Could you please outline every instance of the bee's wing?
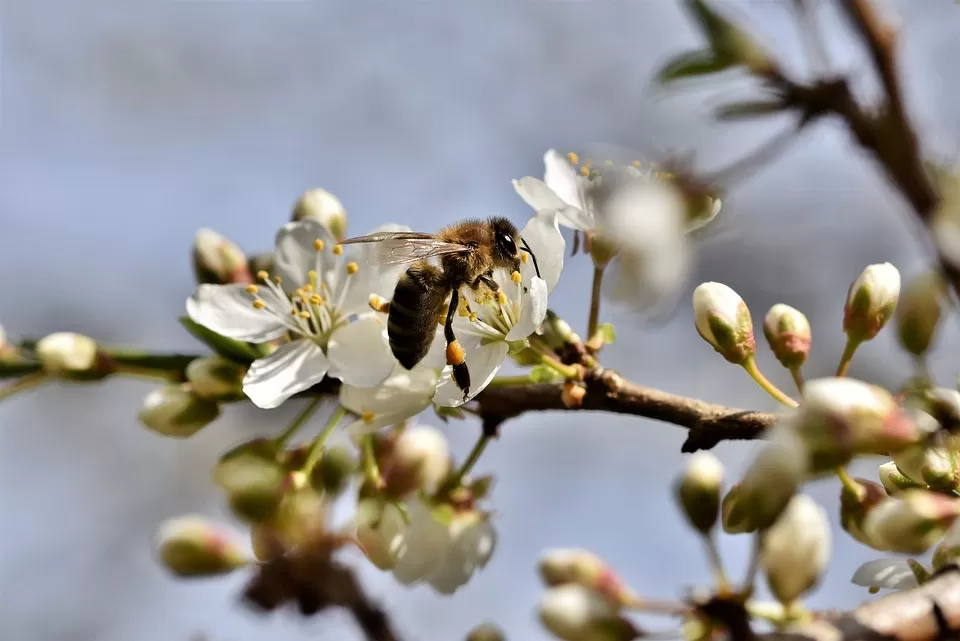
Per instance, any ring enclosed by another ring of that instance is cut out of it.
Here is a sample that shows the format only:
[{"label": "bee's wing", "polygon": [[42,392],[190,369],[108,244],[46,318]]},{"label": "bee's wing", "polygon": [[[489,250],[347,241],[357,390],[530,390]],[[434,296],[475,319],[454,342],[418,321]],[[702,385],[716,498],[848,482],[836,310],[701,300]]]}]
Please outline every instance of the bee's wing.
[{"label": "bee's wing", "polygon": [[340,244],[377,243],[377,250],[373,257],[375,262],[382,265],[396,265],[414,262],[433,257],[457,253],[466,253],[472,250],[468,247],[461,244],[438,241],[430,234],[415,232],[382,232],[343,240]]}]

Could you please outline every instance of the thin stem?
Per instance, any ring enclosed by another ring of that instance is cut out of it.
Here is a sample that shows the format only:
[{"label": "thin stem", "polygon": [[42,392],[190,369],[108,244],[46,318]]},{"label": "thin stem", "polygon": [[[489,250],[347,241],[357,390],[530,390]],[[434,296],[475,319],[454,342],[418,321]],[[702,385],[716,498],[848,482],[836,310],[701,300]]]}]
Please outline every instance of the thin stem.
[{"label": "thin stem", "polygon": [[573,379],[577,378],[579,371],[574,365],[566,365],[561,362],[554,356],[544,353],[540,353],[540,359],[541,363],[553,369],[562,375],[566,379]]},{"label": "thin stem", "polygon": [[851,477],[849,475],[843,467],[838,467],[835,471],[844,488],[850,492],[856,497],[861,497],[864,490],[862,486],[855,480]]},{"label": "thin stem", "polygon": [[363,457],[364,477],[376,487],[380,487],[382,481],[376,459],[374,447],[373,433],[363,437]]},{"label": "thin stem", "polygon": [[37,387],[48,380],[46,373],[41,371],[21,377],[21,378],[0,388],[0,401],[13,396],[18,393]]},{"label": "thin stem", "polygon": [[744,369],[755,381],[759,386],[776,400],[781,403],[789,407],[797,407],[798,403],[779,389],[762,374],[757,365],[754,358],[750,357],[741,365]]},{"label": "thin stem", "polygon": [[179,382],[183,379],[181,372],[171,370],[167,370],[123,364],[116,365],[115,374],[150,380],[162,380],[170,382]]},{"label": "thin stem", "polygon": [[729,588],[729,581],[723,565],[721,556],[714,537],[710,534],[703,535],[703,540],[710,564],[714,572],[718,586],[718,591],[722,593],[726,592]]},{"label": "thin stem", "polygon": [[506,387],[529,384],[531,381],[529,376],[497,376],[491,380],[487,387]]},{"label": "thin stem", "polygon": [[791,367],[789,370],[796,386],[798,391],[802,394],[805,382],[800,367],[796,366],[797,367]]},{"label": "thin stem", "polygon": [[846,375],[855,353],[862,341],[848,337],[836,374],[837,377],[842,377]]},{"label": "thin stem", "polygon": [[309,476],[317,463],[320,459],[324,450],[324,445],[327,439],[347,413],[346,408],[339,406],[333,413],[324,428],[318,435],[311,444],[306,461],[302,469],[305,475]]},{"label": "thin stem", "polygon": [[275,444],[280,448],[311,418],[318,408],[323,399],[321,396],[310,401],[306,407],[296,416],[291,424],[279,435],[274,440]]},{"label": "thin stem", "polygon": [[458,487],[467,474],[468,474],[481,457],[486,447],[491,440],[491,436],[483,432],[477,441],[466,459],[457,472],[450,484],[451,487]]},{"label": "thin stem", "polygon": [[599,322],[599,316],[601,301],[601,289],[605,266],[595,266],[594,271],[587,334],[588,342],[596,333]]},{"label": "thin stem", "polygon": [[683,603],[657,600],[638,599],[634,602],[626,605],[624,607],[631,610],[644,612],[650,614],[674,617],[686,617],[690,615],[692,611],[691,607]]},{"label": "thin stem", "polygon": [[746,594],[752,593],[757,574],[759,570],[761,552],[762,548],[762,538],[766,532],[759,530],[753,534],[753,544],[749,563],[742,587],[742,592]]}]

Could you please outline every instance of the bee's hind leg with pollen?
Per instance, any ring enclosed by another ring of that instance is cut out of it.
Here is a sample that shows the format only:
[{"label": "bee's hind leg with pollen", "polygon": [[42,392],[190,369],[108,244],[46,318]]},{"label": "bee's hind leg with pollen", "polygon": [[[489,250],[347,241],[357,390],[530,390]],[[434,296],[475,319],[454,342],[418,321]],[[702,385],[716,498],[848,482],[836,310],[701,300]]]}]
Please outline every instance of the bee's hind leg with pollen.
[{"label": "bee's hind leg with pollen", "polygon": [[453,378],[458,388],[462,390],[464,401],[468,397],[470,389],[470,380],[469,371],[465,359],[465,353],[463,347],[457,339],[453,329],[453,321],[459,307],[460,294],[458,288],[453,288],[444,326],[444,335],[446,342],[446,361],[452,368]]}]

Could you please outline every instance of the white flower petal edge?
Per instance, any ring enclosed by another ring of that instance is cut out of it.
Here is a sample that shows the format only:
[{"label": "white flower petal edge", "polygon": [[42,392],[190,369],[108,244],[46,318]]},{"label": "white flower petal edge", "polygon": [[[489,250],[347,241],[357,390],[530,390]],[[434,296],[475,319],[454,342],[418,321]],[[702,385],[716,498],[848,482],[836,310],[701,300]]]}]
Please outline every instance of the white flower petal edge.
[{"label": "white flower petal edge", "polygon": [[[552,291],[559,280],[564,263],[565,241],[559,229],[557,215],[550,213],[545,214],[541,213],[531,218],[520,233],[522,239],[526,241],[536,258],[541,278],[545,281],[548,293]],[[523,275],[527,281],[537,273],[531,258],[522,267]]]},{"label": "white flower petal edge", "polygon": [[[475,348],[471,348],[464,345],[467,363],[471,379],[471,385],[470,394],[466,400],[472,399],[484,389],[494,377],[505,359],[509,348],[508,342],[502,340],[488,343],[479,342]],[[433,401],[437,406],[452,407],[458,407],[464,403],[463,392],[456,385],[452,378],[452,369],[448,365],[444,370],[439,384],[433,397]]]},{"label": "white flower petal edge", "polygon": [[444,560],[446,548],[450,543],[450,531],[448,526],[436,520],[428,507],[417,499],[408,503],[409,524],[404,537],[404,543],[400,547],[397,561],[392,571],[396,579],[405,585],[410,585],[434,573],[440,569]]},{"label": "white flower petal edge", "polygon": [[186,300],[186,310],[191,320],[219,334],[236,340],[262,343],[277,338],[286,332],[286,326],[274,317],[252,307],[252,297],[247,293],[245,284],[218,285],[201,284],[194,293]]},{"label": "white flower petal edge", "polygon": [[356,438],[387,426],[399,423],[418,414],[429,407],[436,387],[439,374],[439,370],[423,367],[417,367],[409,371],[397,364],[388,378],[375,387],[361,387],[344,384],[341,388],[339,398],[342,406],[361,417],[345,428],[348,434]]},{"label": "white flower petal edge", "polygon": [[584,177],[580,175],[578,169],[563,155],[551,148],[546,151],[543,157],[544,167],[544,174],[543,183],[567,204],[584,212],[589,211],[589,207],[585,200],[584,183]]},{"label": "white flower petal edge", "polygon": [[298,340],[281,346],[269,356],[255,361],[251,364],[243,381],[243,391],[259,408],[268,409],[277,407],[292,395],[305,390],[322,380],[328,371],[329,361],[318,346],[314,342],[307,340]]},{"label": "white flower petal edge", "polygon": [[516,323],[505,336],[507,341],[519,340],[527,337],[536,331],[545,317],[547,311],[548,287],[544,280],[534,277],[531,282],[524,300],[520,315]]},{"label": "white flower petal edge", "polygon": [[567,204],[542,181],[536,178],[529,176],[513,180],[514,188],[524,201],[537,212],[550,213],[556,213],[561,224],[570,228],[583,231],[591,229],[594,224],[593,216],[577,208]]},{"label": "white flower petal edge", "polygon": [[371,314],[362,317],[334,331],[328,343],[327,354],[330,361],[329,376],[341,379],[342,383],[360,387],[370,387],[381,383],[391,372],[396,362],[389,348],[384,321]]},{"label": "white flower petal edge", "polygon": [[336,262],[336,257],[331,251],[317,252],[315,248],[315,242],[318,238],[327,246],[331,248],[337,243],[329,230],[316,220],[308,219],[286,224],[278,230],[275,240],[275,270],[281,277],[285,288],[290,291],[307,283],[308,272],[315,269],[324,275],[330,274]]},{"label": "white flower petal edge", "polygon": [[486,566],[493,554],[497,539],[496,530],[486,516],[476,515],[476,521],[464,524],[454,523],[451,543],[441,567],[428,579],[428,583],[441,594],[450,595],[469,581],[476,570]]}]

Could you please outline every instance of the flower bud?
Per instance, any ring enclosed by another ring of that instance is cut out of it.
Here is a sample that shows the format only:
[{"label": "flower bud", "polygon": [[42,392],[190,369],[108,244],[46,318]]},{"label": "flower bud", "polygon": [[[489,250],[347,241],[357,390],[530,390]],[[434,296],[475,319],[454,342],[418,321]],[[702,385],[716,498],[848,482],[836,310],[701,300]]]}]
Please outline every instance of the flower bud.
[{"label": "flower bud", "polygon": [[328,447],[324,452],[321,459],[315,466],[311,474],[311,484],[316,491],[326,493],[332,496],[337,496],[346,488],[352,473],[357,469],[357,462],[350,450],[341,446]]},{"label": "flower bud", "polygon": [[806,445],[809,458],[810,471],[815,473],[831,469],[848,462],[856,454],[884,454],[902,449],[920,440],[923,436],[916,424],[887,391],[879,387],[849,378],[824,378],[807,382],[804,388],[802,405],[787,420]]},{"label": "flower bud", "polygon": [[924,490],[914,489],[905,491],[897,497],[887,498],[876,506],[868,513],[864,521],[862,530],[875,549],[891,551],[908,554],[921,554],[927,551],[946,531],[960,515],[960,500]]},{"label": "flower bud", "polygon": [[897,305],[901,283],[899,271],[890,263],[869,265],[852,284],[849,290],[844,312],[843,329],[851,340],[860,341],[870,340],[876,336],[892,316]]},{"label": "flower bud", "polygon": [[392,496],[403,496],[419,489],[429,494],[435,492],[451,472],[452,464],[447,441],[442,432],[432,427],[415,426],[408,428],[391,440],[384,439],[378,444],[382,447],[377,457],[385,491]]},{"label": "flower bud", "polygon": [[723,530],[728,534],[735,534],[746,533],[755,531],[757,527],[748,507],[744,504],[741,483],[734,484],[723,498],[721,505],[721,519]]},{"label": "flower bud", "polygon": [[907,283],[896,309],[895,318],[899,340],[904,349],[916,356],[923,356],[930,347],[941,318],[943,304],[946,294],[946,285],[939,271],[928,271],[917,276]]},{"label": "flower bud", "polygon": [[586,388],[581,384],[571,381],[566,381],[563,385],[561,392],[561,400],[565,407],[570,408],[577,408],[582,407],[584,399],[586,395]]},{"label": "flower bud", "polygon": [[200,397],[213,400],[236,400],[242,397],[242,381],[246,372],[244,367],[219,355],[214,355],[195,359],[188,364],[185,374],[192,387],[192,391]]},{"label": "flower bud", "polygon": [[947,565],[960,561],[960,543],[952,542],[944,540],[935,547],[932,557],[932,564],[934,571],[938,571],[942,569]]},{"label": "flower bud", "polygon": [[715,456],[706,451],[699,451],[692,456],[684,473],[678,480],[676,487],[677,497],[686,517],[693,527],[703,534],[709,533],[715,525],[719,514],[720,502],[720,489],[723,479],[723,466]]},{"label": "flower bud", "polygon": [[878,472],[881,483],[889,496],[894,496],[900,494],[903,490],[911,489],[924,488],[923,484],[919,484],[913,481],[901,472],[893,460],[880,466]]},{"label": "flower bud", "polygon": [[957,433],[960,428],[960,394],[957,390],[946,388],[936,388],[926,393],[927,411],[944,430],[951,433]]},{"label": "flower bud", "polygon": [[619,616],[618,612],[600,595],[578,585],[570,584],[552,588],[546,591],[540,601],[539,608],[539,616],[542,623],[554,636],[564,641],[631,641],[639,637],[639,632],[630,622]]},{"label": "flower bud", "polygon": [[578,343],[582,342],[580,338],[573,330],[566,321],[551,310],[547,310],[546,316],[541,326],[541,337],[544,341],[551,349],[558,350],[568,344]]},{"label": "flower bud", "polygon": [[196,232],[192,253],[195,278],[199,284],[208,284],[252,283],[253,279],[248,264],[246,255],[235,243],[211,229],[203,228]]},{"label": "flower bud", "polygon": [[840,519],[842,527],[855,539],[867,545],[871,544],[870,540],[862,531],[863,523],[866,516],[873,508],[887,497],[885,489],[880,485],[864,479],[857,478],[858,491],[854,492],[845,486],[841,488],[840,507]]},{"label": "flower bud", "polygon": [[189,384],[181,385],[169,385],[154,390],[147,395],[137,416],[141,423],[149,429],[161,435],[177,438],[187,438],[220,417],[221,408],[217,402],[202,398],[193,393]]},{"label": "flower bud", "polygon": [[57,332],[49,335],[41,339],[36,346],[36,352],[42,367],[48,374],[57,375],[88,374],[97,368],[99,357],[99,352],[96,342],[89,337],[74,333],[64,332]]},{"label": "flower bud", "polygon": [[397,562],[398,555],[405,545],[404,535],[407,529],[407,524],[402,513],[394,503],[385,502],[377,498],[368,498],[359,500],[354,518],[357,540],[364,555],[377,567],[382,570],[391,570]]},{"label": "flower bud", "polygon": [[713,346],[715,350],[731,363],[742,364],[756,353],[756,347],[751,316],[748,308],[740,296],[728,286],[714,282],[700,284],[695,290],[693,296],[693,304],[696,328],[701,337]]},{"label": "flower bud", "polygon": [[589,551],[580,549],[548,549],[542,555],[537,568],[545,584],[552,587],[568,584],[576,584],[604,596],[614,606],[628,606],[639,603],[637,595],[613,572],[605,561]]},{"label": "flower bud", "polygon": [[278,463],[252,454],[240,454],[229,458],[221,460],[214,469],[214,480],[227,494],[231,509],[241,518],[250,522],[260,522],[271,518],[276,512],[287,488],[286,473]]},{"label": "flower bud", "polygon": [[775,304],[768,312],[764,320],[764,334],[772,351],[780,363],[788,369],[803,366],[808,356],[811,345],[811,329],[808,321],[804,314],[794,308],[784,304]]},{"label": "flower bud", "polygon": [[249,563],[251,559],[249,555],[232,534],[199,516],[188,515],[165,521],[158,530],[158,551],[163,564],[175,575],[182,577],[196,577],[220,575],[230,572]]},{"label": "flower bud", "polygon": [[465,641],[506,641],[506,637],[499,627],[492,623],[484,623],[470,630]]},{"label": "flower bud", "polygon": [[781,428],[774,431],[772,441],[763,448],[748,468],[740,484],[738,506],[747,513],[752,524],[759,529],[766,529],[776,521],[789,503],[805,476],[806,456],[803,445],[794,434]]},{"label": "flower bud", "polygon": [[825,511],[808,495],[796,495],[791,500],[781,516],[764,535],[762,541],[761,564],[764,569],[771,592],[785,606],[790,604],[816,584],[826,567],[831,553],[831,539],[828,520]]},{"label": "flower bud", "polygon": [[315,220],[327,228],[338,241],[345,239],[347,226],[347,218],[345,210],[340,200],[333,194],[321,188],[314,188],[303,193],[294,205],[292,220],[296,221],[311,219]]},{"label": "flower bud", "polygon": [[288,489],[275,512],[271,521],[285,548],[294,549],[317,542],[319,538],[327,536],[326,526],[328,519],[327,511],[328,503],[308,485],[303,485],[302,475],[298,477],[298,473],[291,473],[292,482],[288,479]]},{"label": "flower bud", "polygon": [[926,485],[932,489],[947,492],[955,491],[960,485],[960,467],[957,453],[942,445],[922,443],[890,454],[897,468],[907,479],[917,485]]}]

